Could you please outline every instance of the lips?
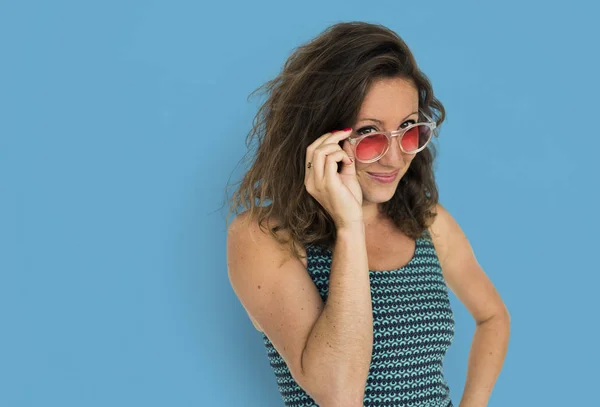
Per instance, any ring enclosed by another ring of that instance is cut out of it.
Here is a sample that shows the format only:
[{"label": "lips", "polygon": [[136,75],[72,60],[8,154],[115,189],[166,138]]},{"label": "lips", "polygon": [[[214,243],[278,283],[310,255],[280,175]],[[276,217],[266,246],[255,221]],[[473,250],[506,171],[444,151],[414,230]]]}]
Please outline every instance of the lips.
[{"label": "lips", "polygon": [[383,183],[389,183],[394,182],[396,178],[399,172],[400,171],[395,171],[397,172],[389,173],[375,173],[367,172],[372,179],[378,182]]},{"label": "lips", "polygon": [[379,177],[395,177],[398,173],[400,171],[394,171],[396,172],[388,173],[383,173],[367,172],[371,175]]}]

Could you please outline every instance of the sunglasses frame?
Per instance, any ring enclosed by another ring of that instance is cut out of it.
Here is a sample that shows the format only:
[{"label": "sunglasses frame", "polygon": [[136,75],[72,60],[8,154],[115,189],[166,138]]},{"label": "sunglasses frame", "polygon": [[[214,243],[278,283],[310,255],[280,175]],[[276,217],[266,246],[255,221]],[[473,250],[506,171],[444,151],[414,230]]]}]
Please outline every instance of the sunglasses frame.
[{"label": "sunglasses frame", "polygon": [[406,154],[415,154],[423,150],[427,146],[434,136],[434,131],[437,127],[436,122],[424,112],[421,110],[419,111],[429,122],[418,122],[410,125],[404,129],[392,131],[379,131],[358,136],[359,137],[349,137],[348,141],[356,150],[356,146],[364,139],[375,134],[381,134],[385,135],[388,141],[387,146],[381,154],[375,158],[370,160],[359,160],[355,153],[356,160],[362,163],[371,163],[377,161],[389,151],[392,137],[398,137],[402,138],[407,131],[418,126],[424,125],[430,128],[432,134],[428,141],[423,146],[416,150],[408,153],[402,146],[402,143],[398,143],[401,150]]}]

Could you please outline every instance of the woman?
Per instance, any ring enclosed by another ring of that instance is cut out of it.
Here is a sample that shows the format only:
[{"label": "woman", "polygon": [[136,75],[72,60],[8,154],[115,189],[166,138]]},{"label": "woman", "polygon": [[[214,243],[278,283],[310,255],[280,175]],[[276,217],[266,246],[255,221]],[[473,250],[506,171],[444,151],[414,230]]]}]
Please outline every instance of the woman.
[{"label": "woman", "polygon": [[245,208],[229,225],[227,248],[229,278],[235,292],[256,327],[261,333],[286,406],[453,406],[442,370],[443,359],[454,337],[454,319],[447,292],[450,288],[475,318],[477,326],[468,363],[468,375],[460,407],[485,407],[504,360],[509,334],[509,316],[505,305],[477,262],[467,239],[451,215],[439,204],[433,169],[435,150],[431,142],[446,114],[426,76],[420,71],[407,45],[393,31],[378,25],[357,22],[336,24],[291,54],[279,76],[263,86],[269,96],[258,113],[250,136],[258,139],[256,155],[232,199],[232,209]]}]

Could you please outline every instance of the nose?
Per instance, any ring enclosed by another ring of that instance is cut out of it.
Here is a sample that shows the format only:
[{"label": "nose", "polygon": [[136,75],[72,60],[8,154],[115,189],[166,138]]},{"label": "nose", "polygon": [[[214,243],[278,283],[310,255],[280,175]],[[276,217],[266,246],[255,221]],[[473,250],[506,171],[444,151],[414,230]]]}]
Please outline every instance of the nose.
[{"label": "nose", "polygon": [[399,142],[400,137],[391,137],[390,144],[388,150],[378,161],[383,165],[394,167],[398,167],[402,164],[409,159],[407,154],[402,151],[400,147]]}]

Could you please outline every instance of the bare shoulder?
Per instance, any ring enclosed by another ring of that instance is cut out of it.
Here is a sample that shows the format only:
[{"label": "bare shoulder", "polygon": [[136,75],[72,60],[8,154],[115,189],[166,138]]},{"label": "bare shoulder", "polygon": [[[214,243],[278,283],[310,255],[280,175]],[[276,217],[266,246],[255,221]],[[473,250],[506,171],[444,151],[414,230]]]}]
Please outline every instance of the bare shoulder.
[{"label": "bare shoulder", "polygon": [[227,263],[229,280],[235,293],[257,329],[264,332],[287,363],[292,373],[300,377],[300,359],[310,331],[321,314],[324,304],[315,285],[307,271],[305,263],[290,254],[286,244],[281,244],[267,231],[274,225],[267,221],[267,230],[261,229],[256,220],[253,220],[244,212],[235,218],[228,229],[227,240]]},{"label": "bare shoulder", "polygon": [[[278,220],[274,218],[268,218],[261,227],[256,219],[251,218],[247,212],[242,212],[234,218],[228,229],[227,239],[228,241],[228,248],[239,248],[237,247],[231,247],[241,244],[252,244],[256,249],[260,249],[257,255],[261,255],[268,251],[271,255],[275,254],[283,261],[291,260],[288,246],[280,243],[272,236],[269,230],[279,224]],[[290,234],[285,230],[278,230],[277,234],[284,239],[290,239]],[[299,246],[300,254],[305,256],[305,251],[303,247]],[[301,262],[306,266],[306,261],[302,258]]]},{"label": "bare shoulder", "polygon": [[[450,284],[453,283],[452,279],[457,268],[461,268],[467,264],[471,265],[476,262],[475,257],[470,244],[466,236],[458,223],[444,206],[439,203],[433,208],[436,216],[429,228],[429,231],[444,273]],[[454,290],[455,287],[450,287]]]},{"label": "bare shoulder", "polygon": [[485,321],[495,315],[507,316],[508,312],[499,294],[479,263],[465,234],[455,219],[441,204],[437,204],[435,209],[436,217],[429,229],[442,268],[443,274],[448,286],[466,307],[477,322]]},{"label": "bare shoulder", "polygon": [[[262,264],[268,261],[274,264],[284,262],[284,250],[267,229],[276,225],[275,219],[268,219],[262,229],[257,220],[250,217],[248,212],[242,212],[236,216],[228,228],[227,239],[227,254],[228,276],[233,289],[248,313],[249,318],[256,329],[261,332],[263,331],[255,317],[253,317],[246,304],[253,299],[247,299],[251,292],[249,285],[258,277],[257,272],[243,265]],[[258,282],[256,286],[257,290],[264,288]]]},{"label": "bare shoulder", "polygon": [[436,249],[437,254],[441,261],[446,258],[449,251],[449,245],[451,240],[457,237],[459,233],[463,233],[459,229],[458,225],[449,212],[438,202],[433,210],[436,215],[428,229],[431,237]]},{"label": "bare shoulder", "polygon": [[311,330],[324,308],[324,304],[315,285],[306,269],[305,264],[290,253],[286,246],[279,243],[268,231],[260,228],[257,221],[250,219],[245,213],[237,216],[228,228],[227,243],[227,263],[229,280],[235,293],[256,327],[266,335],[286,362],[294,378],[301,384],[302,379],[301,359],[303,350]]}]

